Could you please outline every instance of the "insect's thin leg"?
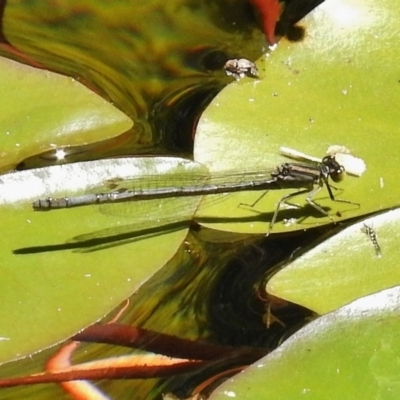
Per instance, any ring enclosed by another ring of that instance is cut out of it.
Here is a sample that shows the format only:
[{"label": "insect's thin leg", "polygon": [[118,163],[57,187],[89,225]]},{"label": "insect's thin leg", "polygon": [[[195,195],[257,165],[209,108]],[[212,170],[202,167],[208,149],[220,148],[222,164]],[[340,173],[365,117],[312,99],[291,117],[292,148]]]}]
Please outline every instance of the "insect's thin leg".
[{"label": "insect's thin leg", "polygon": [[324,182],[328,191],[330,199],[333,201],[338,202],[355,205],[360,206],[360,204],[346,200],[334,198],[336,197],[333,195],[332,188],[337,189],[337,188],[329,184],[328,180],[325,178],[324,177]]},{"label": "insect's thin leg", "polygon": [[[321,213],[326,216],[334,223],[334,219],[319,205],[314,201],[313,202],[313,197],[321,190],[323,185],[321,184],[310,192],[306,198],[307,203],[313,207],[315,209]],[[331,200],[337,202],[355,205],[360,206],[360,204],[346,200],[340,199],[335,198],[331,189],[332,188],[326,178],[322,181],[324,182],[326,186]]]},{"label": "insect's thin leg", "polygon": [[291,193],[282,197],[280,201],[278,203],[272,218],[269,225],[269,229],[267,235],[266,235],[267,237],[272,230],[272,229],[275,223],[282,204],[286,203],[288,199],[298,196],[302,194],[309,193],[309,189],[305,189],[300,191],[292,193]]},{"label": "insect's thin leg", "polygon": [[[320,185],[308,193],[306,200],[308,204],[318,211],[329,218],[332,222],[334,222],[333,218],[319,205],[315,202],[313,201],[313,197],[322,189],[322,185]],[[331,200],[335,200],[334,196]]]},{"label": "insect's thin leg", "polygon": [[[327,178],[323,177],[323,182],[326,186],[329,196],[332,201],[334,201],[336,200],[331,189],[331,185],[329,183]],[[319,191],[322,187],[320,184],[319,189]]]},{"label": "insect's thin leg", "polygon": [[265,195],[270,191],[266,190],[251,204],[241,203],[239,203],[239,207],[243,205],[248,206],[250,208],[254,208],[265,196]]},{"label": "insect's thin leg", "polygon": [[347,200],[334,198],[334,201],[337,202],[349,204],[354,205],[359,207],[360,205],[360,203],[358,203]]}]

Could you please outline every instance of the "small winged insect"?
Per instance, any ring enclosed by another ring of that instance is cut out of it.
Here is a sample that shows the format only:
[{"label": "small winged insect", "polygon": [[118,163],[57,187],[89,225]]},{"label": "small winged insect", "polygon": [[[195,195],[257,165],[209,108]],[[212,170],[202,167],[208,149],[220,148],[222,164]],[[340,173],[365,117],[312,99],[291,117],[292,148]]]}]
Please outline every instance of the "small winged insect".
[{"label": "small winged insect", "polygon": [[378,242],[377,236],[375,231],[372,226],[365,223],[363,225],[362,231],[368,236],[372,243],[374,247],[375,251],[376,257],[380,258],[382,255],[381,248]]},{"label": "small winged insect", "polygon": [[306,202],[321,214],[328,217],[333,221],[332,217],[320,206],[313,199],[320,190],[325,186],[332,201],[354,204],[346,200],[335,199],[329,182],[329,178],[336,182],[342,181],[345,172],[343,167],[337,162],[333,156],[326,156],[318,163],[285,163],[271,170],[265,171],[250,175],[236,173],[231,175],[215,176],[204,182],[200,182],[185,186],[163,186],[162,176],[158,182],[153,182],[156,187],[140,186],[140,179],[133,187],[122,190],[113,190],[109,192],[101,192],[71,197],[38,199],[32,205],[35,211],[46,211],[63,208],[67,208],[106,203],[116,203],[128,209],[132,208],[132,202],[138,201],[168,198],[188,197],[245,191],[264,191],[257,202],[270,190],[293,189],[297,190],[282,197],[277,205],[269,225],[269,232],[275,223],[280,209],[291,199],[302,194],[306,195]]},{"label": "small winged insect", "polygon": [[232,59],[227,61],[224,66],[225,71],[228,76],[232,76],[235,80],[239,80],[245,76],[252,77],[258,77],[258,69],[254,63],[246,59],[242,58],[243,59]]}]

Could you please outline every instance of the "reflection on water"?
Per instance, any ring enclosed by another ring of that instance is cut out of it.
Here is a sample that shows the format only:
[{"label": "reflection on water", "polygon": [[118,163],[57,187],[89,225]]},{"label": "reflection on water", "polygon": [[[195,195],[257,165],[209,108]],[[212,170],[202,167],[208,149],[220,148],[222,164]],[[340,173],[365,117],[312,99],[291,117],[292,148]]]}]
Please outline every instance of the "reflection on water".
[{"label": "reflection on water", "polygon": [[[224,84],[230,81],[223,73],[222,66],[227,59],[239,55],[253,60],[262,54],[264,42],[262,33],[257,28],[253,11],[245,0],[224,0],[220,2],[184,0],[165,1],[157,0],[140,1],[122,0],[111,2],[104,0],[94,2],[89,0],[77,2],[67,0],[49,1],[26,1],[8,0],[4,13],[3,32],[8,41],[15,47],[40,63],[46,68],[71,76],[81,81],[117,106],[136,122],[131,134],[135,138],[128,144],[123,144],[125,150],[135,154],[143,148],[150,152],[153,145],[158,152],[164,147],[176,150],[177,139],[175,129],[183,130],[190,137],[193,125],[202,108]],[[110,156],[110,151],[106,150],[105,154]],[[118,146],[118,142],[108,144]],[[172,132],[175,136],[170,138]]]}]

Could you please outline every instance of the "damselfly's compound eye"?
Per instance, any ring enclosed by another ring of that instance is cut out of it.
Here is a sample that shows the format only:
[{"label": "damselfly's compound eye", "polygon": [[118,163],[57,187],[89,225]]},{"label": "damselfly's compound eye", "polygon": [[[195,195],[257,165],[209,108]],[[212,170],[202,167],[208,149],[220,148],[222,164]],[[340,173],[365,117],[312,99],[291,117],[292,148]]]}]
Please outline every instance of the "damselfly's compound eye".
[{"label": "damselfly's compound eye", "polygon": [[345,171],[344,167],[337,162],[334,156],[327,156],[322,159],[322,164],[327,166],[329,169],[329,175],[333,182],[338,182],[342,181],[345,175]]}]

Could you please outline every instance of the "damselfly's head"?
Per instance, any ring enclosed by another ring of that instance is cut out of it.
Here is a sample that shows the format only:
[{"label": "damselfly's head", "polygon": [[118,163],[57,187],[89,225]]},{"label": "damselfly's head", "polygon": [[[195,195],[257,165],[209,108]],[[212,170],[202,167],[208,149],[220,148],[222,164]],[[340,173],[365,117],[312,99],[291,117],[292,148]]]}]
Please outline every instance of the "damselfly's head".
[{"label": "damselfly's head", "polygon": [[339,182],[342,181],[345,175],[345,171],[344,167],[337,162],[334,156],[327,156],[322,159],[322,164],[328,168],[329,170],[328,174],[331,179],[335,182]]}]

